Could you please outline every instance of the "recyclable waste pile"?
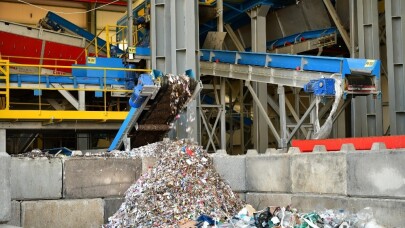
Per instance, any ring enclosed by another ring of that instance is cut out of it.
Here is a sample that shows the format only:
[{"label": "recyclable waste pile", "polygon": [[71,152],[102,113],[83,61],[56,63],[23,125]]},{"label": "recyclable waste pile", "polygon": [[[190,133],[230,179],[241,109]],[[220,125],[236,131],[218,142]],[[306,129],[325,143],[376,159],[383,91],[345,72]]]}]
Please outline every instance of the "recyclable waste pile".
[{"label": "recyclable waste pile", "polygon": [[[162,143],[156,144],[154,150],[159,151],[158,156],[158,161],[155,166],[141,176],[136,183],[129,188],[126,193],[124,202],[116,213],[109,218],[109,223],[103,227],[194,227],[199,219],[203,223],[216,224],[224,223],[230,219],[243,208],[243,204],[239,197],[233,193],[229,185],[222,181],[218,173],[215,172],[212,164],[212,160],[209,156],[201,147],[183,140],[177,141],[166,141]],[[143,147],[144,151],[148,147]]]},{"label": "recyclable waste pile", "polygon": [[378,225],[373,216],[372,208],[366,208],[356,213],[350,213],[344,210],[330,210],[316,211],[309,213],[299,213],[296,209],[288,207],[283,208],[279,207],[271,208],[269,207],[261,211],[255,211],[250,205],[246,205],[237,215],[233,217],[231,223],[221,225],[218,227],[227,227],[248,228],[252,227],[269,228],[382,228],[382,226]]}]

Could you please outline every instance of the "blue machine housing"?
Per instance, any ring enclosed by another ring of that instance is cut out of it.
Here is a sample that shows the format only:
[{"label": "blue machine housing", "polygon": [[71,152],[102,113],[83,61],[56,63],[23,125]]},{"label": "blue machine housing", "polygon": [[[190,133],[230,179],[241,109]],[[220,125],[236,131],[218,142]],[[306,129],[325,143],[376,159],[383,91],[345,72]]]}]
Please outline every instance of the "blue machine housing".
[{"label": "blue machine housing", "polygon": [[[86,63],[84,66],[90,67],[111,68],[125,68],[124,64],[123,64],[121,59],[117,58],[92,57],[91,57],[87,58]],[[100,69],[101,70],[89,69],[81,69],[73,68],[72,71],[72,75],[84,77],[104,77],[104,70]],[[118,69],[116,70],[105,70],[106,77],[108,78],[125,79],[125,72]],[[84,65],[72,65],[75,66],[82,66]],[[89,62],[90,58],[93,60]]]},{"label": "blue machine housing", "polygon": [[334,96],[336,92],[335,89],[335,80],[332,78],[323,78],[316,80],[312,80],[304,86],[304,91],[308,93],[312,93],[317,96]]},{"label": "blue machine housing", "polygon": [[142,105],[146,98],[146,96],[142,96],[141,92],[142,92],[143,87],[146,85],[154,85],[151,75],[147,74],[141,74],[139,78],[138,79],[138,83],[136,87],[135,86],[134,91],[129,100],[129,102],[130,106],[134,108],[138,108]]}]

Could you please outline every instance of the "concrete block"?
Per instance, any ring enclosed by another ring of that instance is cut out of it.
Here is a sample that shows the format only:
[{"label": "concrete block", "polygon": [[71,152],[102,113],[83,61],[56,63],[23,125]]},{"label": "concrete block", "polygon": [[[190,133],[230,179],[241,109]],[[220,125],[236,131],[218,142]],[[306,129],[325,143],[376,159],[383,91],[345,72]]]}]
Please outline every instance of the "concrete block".
[{"label": "concrete block", "polygon": [[343,151],[338,153],[332,152],[326,153],[309,153],[292,155],[291,159],[291,168],[292,190],[293,193],[314,193],[337,194],[346,195],[347,189],[346,155]]},{"label": "concrete block", "polygon": [[315,145],[313,149],[313,152],[327,152],[326,146],[324,145]]},{"label": "concrete block", "polygon": [[22,213],[22,227],[55,227],[76,228],[99,227],[103,224],[104,218],[104,208],[102,199],[84,199],[82,200],[55,200],[33,201],[25,201],[21,203]]},{"label": "concrete block", "polygon": [[259,154],[257,150],[253,149],[248,149],[246,155],[247,156],[255,156]]},{"label": "concrete block", "polygon": [[382,225],[386,227],[404,227],[405,209],[404,211],[405,205],[405,200],[381,199],[359,198],[350,198],[349,203],[349,209],[354,212],[357,212],[367,207],[372,207],[374,217],[379,225]]},{"label": "concrete block", "polygon": [[246,190],[245,167],[246,169],[246,156],[242,155],[238,155],[234,156],[227,155],[213,154],[212,159],[213,157],[213,164],[216,170],[225,181],[230,184],[233,191],[245,192]]},{"label": "concrete block", "polygon": [[5,224],[10,225],[17,226],[17,227],[21,226],[21,202],[17,201],[12,201],[11,204],[11,217],[9,221]]},{"label": "concrete block", "polygon": [[386,147],[385,143],[381,142],[374,142],[372,145],[371,150],[385,150],[386,148]]},{"label": "concrete block", "polygon": [[106,197],[123,196],[125,192],[140,176],[142,169],[142,162],[140,158],[133,159],[113,158],[72,158],[64,160],[64,179],[63,192],[65,198],[91,198]]},{"label": "concrete block", "polygon": [[393,151],[386,150],[379,152],[372,152],[374,151],[349,153],[347,154],[348,172],[348,194],[354,196],[382,196],[391,198],[392,197],[401,197],[405,198],[405,151],[399,151],[401,150]]},{"label": "concrete block", "polygon": [[274,206],[287,207],[285,206],[291,205],[292,194],[287,194],[267,193],[252,193],[248,192],[246,195],[246,203],[251,205],[257,210],[261,210],[267,207]]},{"label": "concrete block", "polygon": [[349,203],[348,204],[348,199],[347,197],[339,196],[333,196],[313,195],[295,194],[292,198],[291,202],[292,206],[302,212],[309,212],[322,210],[329,209],[333,209],[337,210],[342,209],[347,210]]},{"label": "concrete block", "polygon": [[276,155],[274,154],[272,155],[264,155],[250,156],[246,157],[246,182],[248,191],[257,192],[291,192],[290,165],[290,155],[286,154],[280,154]]},{"label": "concrete block", "polygon": [[290,154],[300,154],[301,152],[299,148],[300,147],[291,147],[289,148],[287,153]]},{"label": "concrete block", "polygon": [[244,202],[246,202],[246,194],[248,193],[236,193],[240,199]]},{"label": "concrete block", "polygon": [[342,144],[341,147],[340,151],[345,152],[352,151],[356,151],[355,147],[353,143],[345,143],[347,144]]},{"label": "concrete block", "polygon": [[0,228],[20,228],[20,227],[12,225],[6,224],[0,224]]},{"label": "concrete block", "polygon": [[267,148],[265,153],[266,155],[277,154],[287,153],[287,149],[281,149],[271,148]]},{"label": "concrete block", "polygon": [[227,151],[223,149],[218,149],[217,151],[216,149],[216,154],[223,155],[227,155]]},{"label": "concrete block", "polygon": [[10,161],[11,159],[9,155],[5,152],[0,152],[0,223],[5,222],[6,222],[10,219],[11,215],[11,192],[10,181]]},{"label": "concrete block", "polygon": [[142,160],[142,173],[145,173],[146,172],[156,164],[157,160],[157,158],[153,157],[143,157]]},{"label": "concrete block", "polygon": [[122,204],[125,200],[125,198],[105,198],[104,201],[104,222],[105,224],[108,223],[108,218],[115,214],[118,210]]},{"label": "concrete block", "polygon": [[62,197],[62,178],[63,172],[62,160],[57,158],[52,159],[44,158],[11,158],[11,180],[12,199],[18,200],[37,199],[58,199]]}]

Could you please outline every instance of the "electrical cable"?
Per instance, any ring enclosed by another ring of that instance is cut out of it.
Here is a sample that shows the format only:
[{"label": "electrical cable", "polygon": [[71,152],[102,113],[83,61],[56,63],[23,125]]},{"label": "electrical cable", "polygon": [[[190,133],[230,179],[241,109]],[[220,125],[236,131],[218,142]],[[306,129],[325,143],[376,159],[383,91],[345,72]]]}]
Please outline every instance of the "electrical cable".
[{"label": "electrical cable", "polygon": [[73,12],[56,12],[45,8],[31,3],[27,2],[23,0],[17,0],[17,1],[31,6],[45,11],[49,11],[53,12],[57,14],[84,14],[89,12],[94,11],[109,5],[115,3],[119,1],[120,0],[115,0],[106,4],[102,5],[86,11],[80,12],[81,11]]}]

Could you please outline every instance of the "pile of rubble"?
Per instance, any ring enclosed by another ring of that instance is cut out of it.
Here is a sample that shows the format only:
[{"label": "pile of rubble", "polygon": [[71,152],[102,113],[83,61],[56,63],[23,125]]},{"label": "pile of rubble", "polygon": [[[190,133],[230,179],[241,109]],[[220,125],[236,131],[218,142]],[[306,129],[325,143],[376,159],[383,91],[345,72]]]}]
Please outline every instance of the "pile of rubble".
[{"label": "pile of rubble", "polygon": [[[216,223],[222,223],[227,221],[243,207],[242,201],[232,191],[229,185],[223,182],[218,173],[215,172],[212,164],[212,160],[206,152],[199,146],[181,140],[179,141],[168,141],[156,144],[154,150],[160,151],[159,159],[156,165],[138,179],[136,183],[127,190],[125,200],[118,211],[111,217],[105,227],[175,227],[184,226],[198,220],[203,218],[210,219]],[[145,146],[143,150],[148,149]]]}]

